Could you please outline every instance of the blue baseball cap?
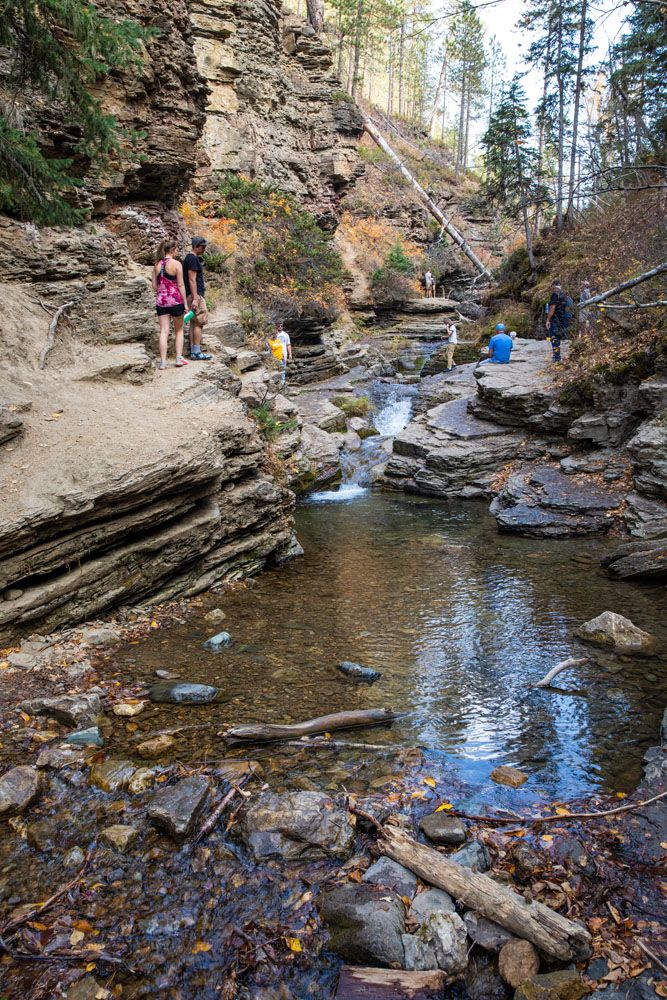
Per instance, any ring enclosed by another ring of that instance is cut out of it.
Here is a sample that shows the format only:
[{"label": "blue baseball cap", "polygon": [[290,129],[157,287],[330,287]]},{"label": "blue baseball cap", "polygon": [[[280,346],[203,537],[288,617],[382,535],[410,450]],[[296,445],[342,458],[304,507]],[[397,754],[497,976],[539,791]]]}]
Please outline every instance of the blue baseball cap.
[{"label": "blue baseball cap", "polygon": [[505,331],[506,328],[504,323],[498,323],[495,328],[498,331]]}]

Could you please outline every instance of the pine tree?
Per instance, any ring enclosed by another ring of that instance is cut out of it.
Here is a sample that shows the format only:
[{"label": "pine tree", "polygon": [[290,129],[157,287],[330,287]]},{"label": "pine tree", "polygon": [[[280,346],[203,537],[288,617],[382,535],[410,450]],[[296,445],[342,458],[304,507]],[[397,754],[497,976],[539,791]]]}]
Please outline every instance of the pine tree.
[{"label": "pine tree", "polygon": [[543,198],[544,193],[535,178],[537,155],[531,143],[532,133],[526,99],[517,76],[502,93],[487,130],[481,141],[485,152],[485,172],[484,191],[489,200],[511,216],[520,213],[523,220],[527,251],[531,268],[535,267],[532,244],[532,233],[528,208]]},{"label": "pine tree", "polygon": [[484,92],[484,73],[486,66],[486,57],[484,49],[484,28],[469,0],[463,0],[460,13],[453,19],[451,32],[449,38],[449,48],[452,65],[452,81],[459,94],[459,116],[456,159],[457,170],[467,169],[470,126],[471,117],[478,108],[479,101]]},{"label": "pine tree", "polygon": [[[55,103],[65,125],[78,136],[77,153],[89,158],[94,166],[119,146],[119,134],[114,118],[104,112],[99,99],[92,92],[92,87],[112,71],[139,64],[141,41],[148,36],[137,23],[127,20],[116,22],[99,14],[94,7],[80,0],[27,0],[21,3],[5,5],[0,23],[0,48],[11,52],[8,73],[3,79],[3,87],[14,98],[35,91]],[[77,182],[69,175],[70,161],[47,159],[39,143],[39,135],[23,127],[8,100],[0,116],[0,209],[39,223],[51,224],[75,222],[81,215],[65,200]]]}]

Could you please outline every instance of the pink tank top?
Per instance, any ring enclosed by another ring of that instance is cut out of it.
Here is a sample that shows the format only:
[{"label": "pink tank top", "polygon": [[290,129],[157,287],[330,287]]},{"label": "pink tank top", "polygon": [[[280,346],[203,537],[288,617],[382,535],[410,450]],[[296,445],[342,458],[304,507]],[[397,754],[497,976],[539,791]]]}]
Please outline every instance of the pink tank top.
[{"label": "pink tank top", "polygon": [[169,276],[165,270],[165,259],[160,261],[160,272],[158,278],[158,285],[156,293],[156,306],[161,307],[169,307],[184,304],[184,301],[178,286],[177,280]]}]

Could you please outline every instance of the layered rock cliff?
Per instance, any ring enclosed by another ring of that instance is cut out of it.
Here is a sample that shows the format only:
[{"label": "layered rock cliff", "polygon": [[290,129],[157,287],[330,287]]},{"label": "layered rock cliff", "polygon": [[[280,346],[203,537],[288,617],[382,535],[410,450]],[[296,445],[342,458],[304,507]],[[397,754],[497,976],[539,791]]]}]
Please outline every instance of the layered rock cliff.
[{"label": "layered rock cliff", "polygon": [[[0,459],[4,487],[0,507],[0,645],[25,632],[50,630],[125,604],[192,593],[225,580],[236,579],[288,557],[293,550],[292,495],[277,478],[256,425],[247,418],[242,382],[219,350],[214,365],[156,373],[154,363],[157,329],[148,277],[156,243],[166,232],[188,237],[176,208],[183,196],[206,196],[224,171],[243,171],[292,193],[327,225],[335,225],[340,195],[360,171],[355,145],[361,122],[355,106],[331,98],[337,88],[329,53],[304,22],[283,14],[281,0],[156,3],[133,2],[122,6],[107,0],[103,7],[158,29],[148,44],[143,70],[106,81],[101,95],[124,129],[135,134],[135,145],[100,176],[92,176],[85,161],[76,162],[83,181],[79,197],[91,216],[90,224],[74,229],[41,229],[0,217],[0,290],[4,300],[3,347],[13,366],[0,372]],[[36,99],[26,103],[26,113],[55,155],[71,154],[78,136],[57,126],[53,109]],[[38,363],[55,309],[67,304],[44,368]],[[310,345],[316,361],[325,348]]]}]

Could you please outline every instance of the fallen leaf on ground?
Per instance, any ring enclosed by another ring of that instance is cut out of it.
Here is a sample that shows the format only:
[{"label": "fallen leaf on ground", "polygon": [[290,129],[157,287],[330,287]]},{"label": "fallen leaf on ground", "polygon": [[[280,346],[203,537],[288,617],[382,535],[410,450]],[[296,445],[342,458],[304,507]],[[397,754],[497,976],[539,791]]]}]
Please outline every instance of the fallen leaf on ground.
[{"label": "fallen leaf on ground", "polygon": [[425,777],[422,782],[432,788],[436,788],[436,782],[434,778],[430,777]]},{"label": "fallen leaf on ground", "polygon": [[287,937],[285,940],[290,950],[295,953],[299,953],[303,951],[303,948],[299,939],[292,937]]},{"label": "fallen leaf on ground", "polygon": [[453,805],[448,802],[443,802],[434,810],[437,812],[443,811],[447,811],[453,809]]},{"label": "fallen leaf on ground", "polygon": [[197,954],[210,951],[213,948],[211,943],[199,940],[197,941],[192,949],[192,954]]}]

